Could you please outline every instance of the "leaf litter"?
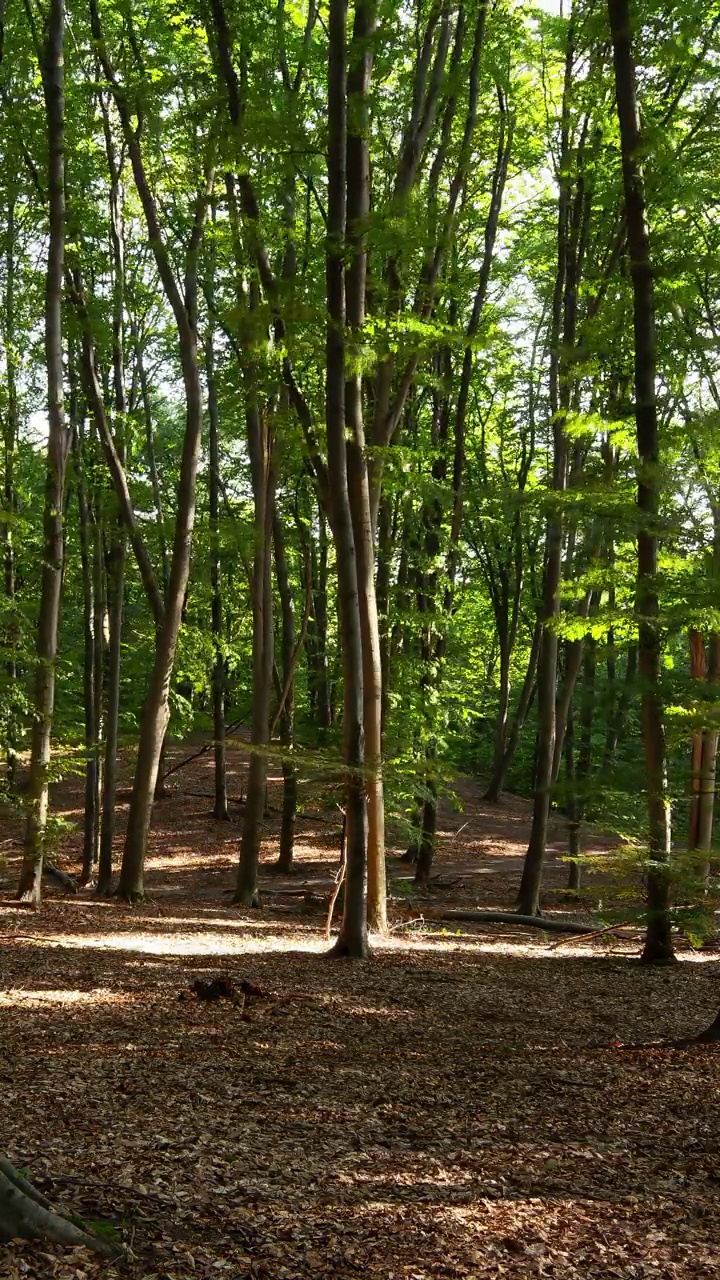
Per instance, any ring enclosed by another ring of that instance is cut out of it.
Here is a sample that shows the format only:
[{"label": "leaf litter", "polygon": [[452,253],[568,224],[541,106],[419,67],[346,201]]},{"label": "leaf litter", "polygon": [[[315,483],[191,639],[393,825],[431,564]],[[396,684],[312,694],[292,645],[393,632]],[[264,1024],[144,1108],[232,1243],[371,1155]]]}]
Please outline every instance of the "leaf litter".
[{"label": "leaf litter", "polygon": [[[332,962],[325,957],[324,915],[337,861],[336,819],[311,804],[298,828],[298,868],[290,879],[270,875],[278,824],[273,814],[263,849],[263,886],[273,891],[259,914],[228,906],[240,827],[212,823],[203,804],[178,787],[157,810],[148,877],[149,902],[139,907],[49,895],[40,914],[17,911],[8,893],[0,906],[0,1084],[3,1101],[3,1145],[11,1158],[55,1203],[125,1242],[127,1258],[110,1265],[85,1251],[18,1241],[0,1247],[2,1280],[212,1280],[303,1280],[307,1277],[381,1277],[385,1280],[431,1280],[436,1277],[697,1278],[718,1276],[718,1053],[714,1048],[617,1050],[619,1045],[685,1034],[712,1020],[720,993],[717,959],[684,952],[675,968],[648,971],[636,964],[637,939],[606,936],[553,949],[546,936],[503,925],[446,931],[421,915],[428,901],[408,894],[408,868],[392,863],[391,934],[365,963]],[[462,817],[445,812],[432,906],[511,906],[528,827],[528,808],[517,799],[492,809],[468,783]],[[547,909],[566,909],[557,893],[565,877],[559,828],[547,874]],[[207,762],[198,762],[181,786],[210,788]],[[70,837],[58,858],[72,871],[78,857],[78,835]],[[80,806],[80,791],[65,783],[59,792],[69,810]],[[3,884],[12,887],[16,868],[9,858]]]}]

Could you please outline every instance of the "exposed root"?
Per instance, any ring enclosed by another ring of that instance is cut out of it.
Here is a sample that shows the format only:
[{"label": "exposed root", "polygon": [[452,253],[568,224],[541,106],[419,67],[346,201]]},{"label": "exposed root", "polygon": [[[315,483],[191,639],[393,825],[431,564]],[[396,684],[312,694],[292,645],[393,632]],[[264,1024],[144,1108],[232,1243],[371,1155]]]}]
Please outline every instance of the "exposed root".
[{"label": "exposed root", "polygon": [[249,909],[258,910],[262,909],[263,904],[259,888],[248,891],[235,892],[231,900],[232,905],[241,906]]},{"label": "exposed root", "polygon": [[9,1240],[18,1237],[26,1239],[40,1239],[55,1243],[73,1246],[81,1245],[107,1258],[118,1257],[121,1251],[117,1246],[85,1230],[51,1208],[47,1199],[22,1176],[6,1158],[0,1158],[0,1239]]}]

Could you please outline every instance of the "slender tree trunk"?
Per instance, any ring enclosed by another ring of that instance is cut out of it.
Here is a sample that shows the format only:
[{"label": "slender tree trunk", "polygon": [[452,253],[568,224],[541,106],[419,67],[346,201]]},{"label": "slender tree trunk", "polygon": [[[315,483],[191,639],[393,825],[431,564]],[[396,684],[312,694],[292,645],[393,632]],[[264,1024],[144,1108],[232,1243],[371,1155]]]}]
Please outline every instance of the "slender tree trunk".
[{"label": "slender tree trunk", "polygon": [[287,874],[292,871],[297,797],[297,772],[292,756],[294,741],[294,690],[293,663],[295,655],[295,626],[293,597],[288,574],[283,525],[276,512],[273,521],[273,538],[275,557],[276,576],[281,607],[282,624],[281,641],[283,690],[287,690],[280,720],[280,738],[283,754],[283,793],[279,856],[277,866],[279,871]]},{"label": "slender tree trunk", "polygon": [[[532,916],[539,913],[542,873],[548,831],[555,745],[557,731],[556,696],[558,661],[557,621],[560,615],[560,593],[562,573],[563,519],[560,503],[567,484],[567,458],[568,450],[565,422],[570,402],[570,385],[566,367],[569,351],[574,344],[575,315],[569,313],[567,305],[569,293],[575,282],[572,277],[571,260],[574,256],[570,223],[570,102],[573,82],[574,44],[571,19],[567,40],[561,130],[556,279],[553,302],[551,343],[550,398],[553,421],[553,504],[547,519],[542,601],[543,634],[538,666],[537,692],[538,706],[538,738],[534,786],[532,827],[518,895],[518,912]],[[561,333],[566,354],[561,356]]]},{"label": "slender tree trunk", "polygon": [[267,755],[274,658],[272,576],[272,520],[274,504],[274,486],[271,430],[267,415],[260,412],[254,390],[250,386],[246,408],[248,443],[253,484],[255,541],[252,578],[253,648],[251,751],[249,764],[245,810],[234,902],[249,907],[260,906],[257,878],[267,782]]},{"label": "slender tree trunk", "polygon": [[504,787],[506,776],[516,752],[523,726],[535,695],[536,685],[536,676],[543,631],[542,621],[538,619],[533,634],[528,662],[517,709],[513,718],[502,759],[494,769],[484,798],[493,803],[497,802]]},{"label": "slender tree trunk", "polygon": [[208,395],[209,444],[209,484],[211,619],[213,642],[215,650],[212,675],[213,735],[214,743],[214,784],[215,798],[213,815],[217,820],[229,821],[227,799],[225,709],[226,662],[223,650],[223,607],[221,577],[219,529],[219,509],[220,489],[218,428],[219,416],[215,378],[214,342],[212,331],[206,341],[205,358]]},{"label": "slender tree trunk", "polygon": [[[123,616],[126,551],[127,544],[120,514],[117,510],[113,519],[110,543],[105,559],[105,573],[108,619],[108,637],[105,672],[105,743],[97,891],[102,896],[111,891],[118,765],[122,628]],[[110,218],[113,259],[113,385],[116,420],[115,431],[115,445],[121,466],[125,462],[124,421],[128,406],[125,388],[124,303],[125,296],[124,231],[120,177],[115,155],[108,114],[105,108],[103,115],[107,157],[110,176]]]},{"label": "slender tree trunk", "polygon": [[671,810],[666,777],[667,758],[661,680],[661,641],[657,574],[659,541],[657,529],[662,489],[656,395],[656,343],[653,270],[651,260],[642,158],[643,150],[637,94],[629,0],[608,0],[608,12],[613,51],[617,108],[620,135],[627,238],[633,293],[634,367],[635,411],[638,453],[638,575],[636,601],[638,620],[638,658],[642,689],[642,715],[648,810],[647,930],[643,958],[645,963],[668,963],[674,959],[671,934],[670,891]]},{"label": "slender tree trunk", "polygon": [[[7,407],[3,423],[4,480],[3,488],[5,511],[11,515],[17,511],[17,497],[15,487],[15,466],[19,431],[17,385],[17,365],[15,319],[15,221],[16,191],[10,190],[8,197],[5,266],[4,337],[6,373]],[[18,716],[13,695],[18,674],[18,666],[15,654],[18,644],[15,616],[16,564],[12,520],[8,519],[3,524],[2,532],[4,547],[4,582],[7,605],[12,619],[10,639],[11,654],[7,661],[6,670],[11,692],[6,723],[7,786],[12,789],[15,783],[17,745],[19,733]]]},{"label": "slender tree trunk", "polygon": [[346,207],[346,0],[330,0],[329,13],[328,107],[328,179],[326,277],[327,301],[326,361],[326,420],[330,513],[336,549],[339,618],[343,673],[343,725],[344,759],[347,780],[346,813],[346,866],[343,918],[333,954],[361,958],[367,954],[367,806],[364,774],[365,758],[364,727],[363,654],[357,562],[348,485],[345,406],[345,296],[344,263]]},{"label": "slender tree trunk", "polygon": [[[574,746],[566,745],[566,750],[573,755],[568,766],[568,783],[570,798],[568,810],[570,857],[579,859],[581,852],[581,828],[588,801],[588,790],[592,765],[592,733],[595,701],[596,647],[594,640],[590,639],[586,642],[583,660],[583,675],[580,712],[580,738],[576,761],[574,757]],[[570,863],[568,882],[568,889],[577,892],[581,883],[581,866],[579,860]],[[569,715],[573,715],[571,706]]]},{"label": "slender tree trunk", "polygon": [[510,697],[510,652],[507,633],[498,631],[500,665],[498,705],[491,781],[486,794],[486,799],[494,801],[498,799],[500,788],[500,780],[503,774],[503,764],[507,743],[508,716]]},{"label": "slender tree trunk", "polygon": [[[691,752],[691,798],[688,837],[688,850],[702,855],[701,873],[706,881],[711,873],[711,857],[714,820],[718,731],[711,725],[694,731]],[[714,687],[720,677],[720,638],[715,632],[710,639],[710,663],[706,661],[705,639],[698,631],[691,631],[691,673],[696,680],[705,680]]]},{"label": "slender tree trunk", "polygon": [[394,543],[393,530],[392,505],[387,496],[382,496],[378,517],[378,560],[376,594],[380,643],[381,683],[381,734],[384,743],[385,729],[387,719],[389,686],[391,663],[391,649],[392,631],[389,622],[391,569]]},{"label": "slender tree trunk", "polygon": [[189,571],[195,512],[195,486],[199,458],[202,421],[202,398],[195,332],[189,325],[180,332],[186,399],[186,419],[171,568],[162,626],[157,639],[155,659],[142,714],[139,746],[118,893],[127,900],[136,901],[144,896],[144,864],[154,796],[162,749],[169,718],[169,693],[176,647]]},{"label": "slender tree trunk", "polygon": [[345,281],[350,373],[345,386],[345,413],[347,428],[347,473],[358,581],[363,667],[363,707],[368,825],[367,867],[368,871],[367,908],[369,930],[383,934],[387,928],[384,797],[382,773],[382,672],[375,581],[375,558],[363,411],[363,390],[360,360],[365,318],[367,258],[367,222],[370,210],[370,176],[368,98],[372,68],[373,42],[377,19],[374,0],[356,0],[347,82],[348,121],[346,145],[346,238],[348,262]]},{"label": "slender tree trunk", "polygon": [[628,648],[625,673],[622,688],[616,691],[611,703],[608,713],[605,750],[603,760],[603,771],[610,771],[614,765],[618,746],[624,735],[628,709],[634,692],[637,675],[638,661],[638,646],[634,642]]},{"label": "slender tree trunk", "polygon": [[330,693],[330,681],[328,663],[327,631],[328,623],[328,544],[327,525],[322,507],[318,506],[318,543],[317,566],[315,572],[315,560],[313,556],[313,616],[315,624],[315,644],[314,677],[316,696],[316,710],[318,727],[323,736],[330,728],[333,720]]},{"label": "slender tree trunk", "polygon": [[[698,850],[702,764],[704,731],[701,727],[693,731],[691,744],[690,763],[690,805],[688,827],[688,851]],[[707,665],[704,635],[693,627],[689,632],[690,666],[691,677],[698,682],[704,682],[707,676]]]},{"label": "slender tree trunk", "polygon": [[[77,405],[71,413],[74,429],[73,448],[76,463],[80,553],[83,593],[83,695],[85,726],[85,788],[83,854],[81,885],[87,885],[91,880],[97,860],[99,782],[98,773],[98,700],[96,690],[96,639],[97,611],[95,597],[97,584],[94,569],[94,542],[81,440],[79,436],[79,414]],[[76,401],[76,393],[73,387],[72,401]]]},{"label": "slender tree trunk", "polygon": [[115,823],[115,799],[116,795],[119,733],[121,658],[126,548],[126,540],[118,526],[106,559],[109,629],[105,686],[106,690],[105,715],[105,748],[101,824],[97,892],[102,895],[109,893],[111,888]]},{"label": "slender tree trunk", "polygon": [[63,37],[65,17],[63,0],[50,0],[46,39],[42,57],[42,73],[48,136],[48,190],[50,230],[45,291],[45,345],[48,387],[48,436],[44,523],[43,567],[37,637],[37,659],[34,700],[34,720],[31,748],[23,859],[18,895],[22,900],[39,906],[48,804],[48,770],[50,761],[57,644],[64,551],[63,521],[65,477],[70,438],[65,419],[63,385],[62,299],[64,272],[65,220]]}]

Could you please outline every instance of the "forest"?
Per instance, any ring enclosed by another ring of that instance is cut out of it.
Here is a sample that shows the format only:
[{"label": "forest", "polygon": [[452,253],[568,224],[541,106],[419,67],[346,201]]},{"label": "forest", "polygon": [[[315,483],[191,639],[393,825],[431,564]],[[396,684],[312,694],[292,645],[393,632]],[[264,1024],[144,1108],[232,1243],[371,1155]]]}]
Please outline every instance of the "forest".
[{"label": "forest", "polygon": [[673,1280],[717,1275],[717,1082],[720,861],[715,825],[720,679],[720,2],[704,0],[0,0],[0,1081],[0,1273],[11,1280],[363,1277],[652,1277]]}]

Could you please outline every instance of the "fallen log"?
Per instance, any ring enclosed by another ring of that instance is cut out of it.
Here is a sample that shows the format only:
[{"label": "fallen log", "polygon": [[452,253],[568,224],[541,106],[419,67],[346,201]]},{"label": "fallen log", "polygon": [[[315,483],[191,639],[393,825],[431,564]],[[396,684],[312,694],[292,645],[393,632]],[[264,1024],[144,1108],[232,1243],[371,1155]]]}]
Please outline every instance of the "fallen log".
[{"label": "fallen log", "polygon": [[52,862],[45,860],[43,866],[43,875],[57,884],[61,888],[70,893],[77,894],[79,890],[78,885],[74,878],[54,865]]},{"label": "fallen log", "polygon": [[430,909],[423,912],[424,918],[440,921],[455,922],[514,924],[518,926],[529,927],[551,932],[574,934],[578,935],[593,934],[597,932],[593,925],[585,925],[581,922],[540,916],[530,916],[511,912],[457,909],[443,911]]}]

